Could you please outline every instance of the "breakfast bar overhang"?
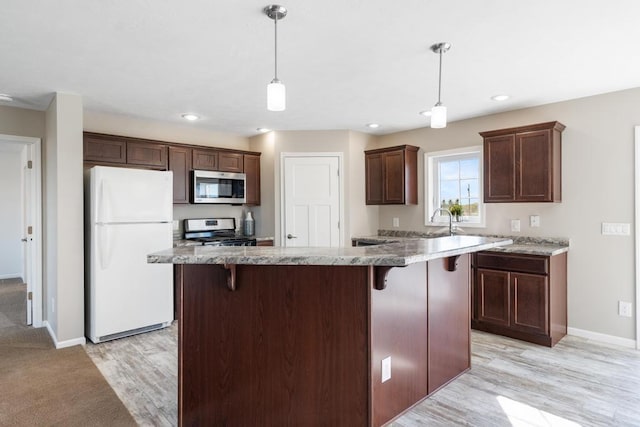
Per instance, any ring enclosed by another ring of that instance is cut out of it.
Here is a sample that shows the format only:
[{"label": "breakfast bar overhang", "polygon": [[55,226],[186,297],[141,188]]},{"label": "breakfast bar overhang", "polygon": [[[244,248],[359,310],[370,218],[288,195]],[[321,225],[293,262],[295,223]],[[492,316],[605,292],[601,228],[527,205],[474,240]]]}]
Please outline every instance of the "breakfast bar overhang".
[{"label": "breakfast bar overhang", "polygon": [[179,323],[178,416],[180,425],[246,426],[263,425],[292,425],[377,426],[384,425],[470,368],[470,253],[512,243],[509,239],[468,236],[451,236],[364,247],[321,248],[246,247],[190,247],[176,248],[148,255],[149,263],[175,263],[179,289],[178,312]]}]

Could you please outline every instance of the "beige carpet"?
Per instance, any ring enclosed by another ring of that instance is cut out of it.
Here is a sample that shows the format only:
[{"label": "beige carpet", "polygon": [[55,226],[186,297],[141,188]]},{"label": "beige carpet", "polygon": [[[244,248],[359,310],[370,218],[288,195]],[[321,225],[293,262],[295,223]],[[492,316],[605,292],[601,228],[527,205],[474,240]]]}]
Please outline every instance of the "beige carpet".
[{"label": "beige carpet", "polygon": [[25,325],[26,287],[18,281],[0,280],[0,426],[133,426],[137,424],[88,356],[82,346],[77,346],[56,350],[45,328],[31,328]]}]

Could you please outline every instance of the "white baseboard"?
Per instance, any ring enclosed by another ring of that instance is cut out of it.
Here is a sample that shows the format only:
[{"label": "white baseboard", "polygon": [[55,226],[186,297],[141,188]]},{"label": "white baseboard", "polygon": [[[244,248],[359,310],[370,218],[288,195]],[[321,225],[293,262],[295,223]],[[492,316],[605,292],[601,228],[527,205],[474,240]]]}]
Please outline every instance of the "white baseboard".
[{"label": "white baseboard", "polygon": [[578,337],[584,338],[609,344],[617,345],[628,348],[636,348],[636,341],[632,339],[628,339],[620,337],[599,333],[575,328],[569,327],[567,329],[567,334]]},{"label": "white baseboard", "polygon": [[58,341],[56,335],[48,321],[44,320],[43,324],[47,329],[55,345],[56,349],[60,349],[77,345],[82,345],[86,344],[86,339],[85,337],[70,339],[72,340]]}]

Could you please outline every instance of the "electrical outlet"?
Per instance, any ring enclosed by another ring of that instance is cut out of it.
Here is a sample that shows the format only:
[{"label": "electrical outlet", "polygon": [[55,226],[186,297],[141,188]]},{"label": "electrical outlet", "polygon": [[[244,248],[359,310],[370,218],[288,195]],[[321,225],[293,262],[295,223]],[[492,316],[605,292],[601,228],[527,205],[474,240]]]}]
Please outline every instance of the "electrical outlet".
[{"label": "electrical outlet", "polygon": [[393,220],[393,227],[398,227],[400,226],[399,219],[398,217],[394,217]]},{"label": "electrical outlet", "polygon": [[619,301],[619,305],[618,309],[619,313],[619,316],[628,317],[632,317],[632,304],[631,302]]},{"label": "electrical outlet", "polygon": [[179,220],[173,220],[173,231],[178,231],[179,229]]},{"label": "electrical outlet", "polygon": [[540,216],[538,215],[531,215],[530,218],[530,227],[540,227]]},{"label": "electrical outlet", "polygon": [[512,219],[511,222],[511,231],[514,232],[520,232],[521,228],[521,224],[519,219]]},{"label": "electrical outlet", "polygon": [[391,356],[388,357],[382,360],[382,367],[381,382],[385,382],[390,379],[391,379]]}]

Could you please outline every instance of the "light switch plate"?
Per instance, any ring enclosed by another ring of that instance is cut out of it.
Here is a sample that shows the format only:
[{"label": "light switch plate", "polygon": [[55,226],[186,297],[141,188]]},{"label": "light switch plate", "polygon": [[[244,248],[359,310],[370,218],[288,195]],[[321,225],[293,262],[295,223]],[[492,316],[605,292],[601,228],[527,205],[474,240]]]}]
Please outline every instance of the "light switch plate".
[{"label": "light switch plate", "polygon": [[603,235],[608,235],[629,236],[630,234],[630,223],[604,223],[603,221],[601,231]]},{"label": "light switch plate", "polygon": [[393,227],[399,227],[399,219],[398,217],[394,217],[393,220]]},{"label": "light switch plate", "polygon": [[521,230],[521,223],[519,219],[512,219],[511,222],[511,231],[514,232],[520,232]]}]

